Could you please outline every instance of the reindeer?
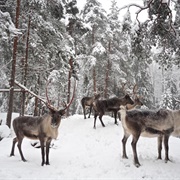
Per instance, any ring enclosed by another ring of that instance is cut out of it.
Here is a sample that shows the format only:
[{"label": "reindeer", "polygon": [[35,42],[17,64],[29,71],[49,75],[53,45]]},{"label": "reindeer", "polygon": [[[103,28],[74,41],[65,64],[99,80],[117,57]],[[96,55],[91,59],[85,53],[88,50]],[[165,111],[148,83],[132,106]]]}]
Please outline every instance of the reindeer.
[{"label": "reindeer", "polygon": [[[74,89],[72,98],[68,105],[63,109],[58,110],[51,105],[47,95],[47,88],[46,86],[46,91],[47,103],[42,99],[41,99],[36,95],[37,99],[38,98],[45,103],[50,111],[51,112],[42,116],[33,117],[31,116],[24,116],[18,117],[13,120],[13,126],[16,136],[13,140],[11,154],[10,152],[10,156],[14,156],[14,151],[15,145],[18,141],[17,147],[18,146],[19,151],[22,161],[26,161],[22,152],[21,146],[23,138],[26,137],[34,140],[39,139],[41,148],[42,161],[41,165],[43,166],[44,164],[49,165],[49,149],[52,139],[56,139],[58,135],[58,129],[60,125],[61,121],[61,117],[65,114],[67,109],[69,108],[72,103],[74,96],[75,92],[76,80],[75,82]],[[45,152],[46,154],[46,161],[45,158]],[[46,153],[45,151],[46,148]]]},{"label": "reindeer", "polygon": [[[143,104],[140,99],[142,97],[139,97],[135,91],[135,87],[137,87],[137,85],[135,85],[133,89],[134,100],[134,104],[127,104],[126,107],[127,110],[131,110],[136,108],[139,107],[143,106]],[[119,120],[121,120],[120,116],[120,112],[118,110],[118,114]]]},{"label": "reindeer", "polygon": [[[136,106],[141,106],[144,104],[140,101],[140,97],[138,97],[137,92],[137,84],[135,84],[133,88],[134,103],[133,100],[129,97],[131,96],[127,95],[124,97],[120,99],[116,97],[107,100],[103,100],[99,101],[99,100],[94,101],[93,105],[94,111],[95,109],[94,122],[94,128],[96,128],[96,119],[98,115],[101,123],[104,128],[105,126],[102,120],[102,116],[106,113],[104,112],[113,112],[115,120],[115,122],[114,123],[118,125],[117,120],[117,115],[119,116],[119,120],[120,120],[120,116],[118,112],[120,110],[119,105],[126,105],[128,109],[132,109],[138,107]],[[124,83],[122,87],[123,92],[126,93],[125,88],[126,83]]]},{"label": "reindeer", "polygon": [[127,104],[126,106],[127,110],[131,110],[137,108],[135,107],[143,106],[143,103],[141,102],[139,97],[137,97],[134,99],[134,103],[132,104]]},{"label": "reindeer", "polygon": [[[180,136],[180,110],[171,110],[173,118],[174,124],[174,130],[171,134],[171,136],[178,137]],[[162,142],[164,137],[163,136],[159,136],[158,139],[158,159],[162,159],[161,153],[162,149]]]},{"label": "reindeer", "polygon": [[92,111],[93,103],[94,101],[100,98],[100,94],[94,94],[94,96],[90,97],[83,97],[81,100],[81,104],[83,109],[84,119],[86,119],[86,107],[90,107],[89,115],[88,118],[90,118],[90,115]]},{"label": "reindeer", "polygon": [[123,150],[123,158],[128,158],[126,152],[126,144],[127,140],[131,134],[133,136],[132,143],[131,142],[134,158],[134,163],[136,167],[139,167],[140,165],[138,158],[136,149],[136,145],[140,136],[149,137],[155,137],[164,138],[165,154],[165,162],[169,161],[168,150],[169,150],[168,143],[169,138],[171,134],[174,130],[174,124],[173,115],[172,111],[166,109],[154,110],[127,110],[125,106],[120,106],[120,111],[122,124],[124,131],[124,136],[122,140]]},{"label": "reindeer", "polygon": [[102,116],[106,113],[104,112],[112,112],[114,113],[115,121],[115,122],[113,123],[118,124],[117,121],[117,113],[119,110],[120,105],[133,104],[134,104],[133,100],[132,100],[128,94],[121,98],[118,98],[116,97],[105,100],[97,100],[93,102],[93,108],[95,112],[94,117],[94,129],[96,129],[96,120],[98,115],[99,115],[99,119],[103,127],[105,127],[105,126],[102,120]]}]

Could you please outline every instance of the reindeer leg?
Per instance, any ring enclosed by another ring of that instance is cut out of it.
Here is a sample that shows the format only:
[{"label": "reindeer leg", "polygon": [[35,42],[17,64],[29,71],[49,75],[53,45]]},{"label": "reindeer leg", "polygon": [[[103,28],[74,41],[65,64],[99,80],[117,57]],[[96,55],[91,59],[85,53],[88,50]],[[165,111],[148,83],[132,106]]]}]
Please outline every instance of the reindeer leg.
[{"label": "reindeer leg", "polygon": [[41,153],[42,157],[42,161],[41,165],[43,166],[45,163],[45,149],[44,145],[45,145],[44,137],[40,137],[39,139],[40,139]]},{"label": "reindeer leg", "polygon": [[140,134],[137,134],[135,137],[133,134],[133,139],[131,144],[132,146],[134,157],[134,163],[136,167],[139,167],[140,165],[137,154],[137,149],[136,148],[137,142],[139,138]]},{"label": "reindeer leg", "polygon": [[128,159],[126,152],[126,144],[128,137],[129,139],[129,134],[124,133],[124,136],[122,140],[123,152],[122,158],[124,158]]},{"label": "reindeer leg", "polygon": [[19,152],[21,156],[22,161],[26,162],[27,161],[24,157],[22,151],[21,146],[23,138],[24,137],[18,137],[18,142],[17,147],[18,145]]},{"label": "reindeer leg", "polygon": [[92,110],[92,104],[90,107],[90,110],[88,118],[90,118],[90,117]]},{"label": "reindeer leg", "polygon": [[117,118],[117,111],[114,111],[114,114],[115,122],[113,122],[117,125],[118,125]]},{"label": "reindeer leg", "polygon": [[101,113],[100,112],[99,119],[103,127],[105,127],[104,122],[103,124],[102,118],[103,114]]},{"label": "reindeer leg", "polygon": [[119,120],[120,122],[121,120],[120,114],[121,113],[117,112]]},{"label": "reindeer leg", "polygon": [[86,112],[85,107],[83,107],[84,119],[86,119]]},{"label": "reindeer leg", "polygon": [[18,140],[17,141],[17,137],[16,136],[13,140],[12,148],[11,151],[10,156],[14,156],[14,152],[15,144],[16,144]]},{"label": "reindeer leg", "polygon": [[171,135],[167,134],[165,135],[164,136],[164,141],[165,155],[165,162],[166,164],[169,160],[170,161],[169,157],[168,153],[169,155],[169,150],[168,141],[170,136]]},{"label": "reindeer leg", "polygon": [[46,143],[46,165],[50,165],[49,160],[49,154],[50,144],[52,140],[51,138],[47,140]]},{"label": "reindeer leg", "polygon": [[94,114],[94,129],[96,129],[96,121],[98,114],[96,111]]},{"label": "reindeer leg", "polygon": [[158,137],[158,158],[156,159],[162,159],[161,153],[162,149],[162,142],[163,136],[162,135]]}]

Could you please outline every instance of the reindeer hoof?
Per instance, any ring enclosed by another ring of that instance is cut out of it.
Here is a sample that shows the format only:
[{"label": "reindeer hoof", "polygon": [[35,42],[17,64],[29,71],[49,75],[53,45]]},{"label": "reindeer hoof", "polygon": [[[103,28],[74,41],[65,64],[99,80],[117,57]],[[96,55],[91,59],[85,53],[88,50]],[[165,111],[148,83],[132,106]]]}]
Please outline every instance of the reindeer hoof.
[{"label": "reindeer hoof", "polygon": [[141,166],[140,163],[135,163],[135,165],[137,168]]},{"label": "reindeer hoof", "polygon": [[160,157],[158,157],[157,160],[162,160],[162,158]]},{"label": "reindeer hoof", "polygon": [[122,157],[123,159],[127,159],[129,158],[125,155],[123,155]]},{"label": "reindeer hoof", "polygon": [[167,159],[165,159],[165,163],[169,162],[168,161],[172,162],[169,158]]}]

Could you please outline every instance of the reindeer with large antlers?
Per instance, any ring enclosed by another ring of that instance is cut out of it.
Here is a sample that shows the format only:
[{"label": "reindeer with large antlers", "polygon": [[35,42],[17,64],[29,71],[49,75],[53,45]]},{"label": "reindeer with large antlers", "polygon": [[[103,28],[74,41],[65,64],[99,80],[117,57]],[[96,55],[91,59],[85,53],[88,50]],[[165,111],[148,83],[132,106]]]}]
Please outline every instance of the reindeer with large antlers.
[{"label": "reindeer with large antlers", "polygon": [[[60,125],[61,119],[61,117],[65,114],[67,109],[69,108],[72,103],[75,93],[76,81],[75,81],[73,93],[72,98],[68,105],[63,109],[58,110],[51,105],[47,93],[47,87],[49,83],[47,84],[46,88],[46,92],[47,102],[37,96],[35,96],[45,103],[50,111],[51,112],[42,116],[33,117],[31,116],[24,116],[18,117],[13,120],[13,126],[16,136],[13,140],[12,149],[10,155],[10,156],[14,156],[14,151],[15,145],[18,141],[17,147],[18,146],[19,151],[22,161],[26,161],[22,152],[21,146],[23,138],[26,137],[34,140],[39,139],[40,141],[42,160],[41,166],[45,165],[43,164],[49,165],[49,150],[52,139],[56,139],[58,135],[58,129]],[[46,153],[46,157],[45,159],[45,155]]]}]

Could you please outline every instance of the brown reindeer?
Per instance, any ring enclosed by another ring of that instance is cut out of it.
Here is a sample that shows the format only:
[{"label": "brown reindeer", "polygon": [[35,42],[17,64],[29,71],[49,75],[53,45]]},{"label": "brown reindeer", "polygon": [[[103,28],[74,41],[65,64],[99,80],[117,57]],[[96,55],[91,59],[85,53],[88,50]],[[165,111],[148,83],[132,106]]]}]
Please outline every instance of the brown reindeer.
[{"label": "brown reindeer", "polygon": [[[127,95],[125,97],[118,99],[120,98],[115,97],[110,99],[104,100],[99,101],[99,100],[94,101],[93,105],[94,111],[95,109],[94,122],[94,128],[96,128],[96,119],[99,114],[99,118],[103,127],[105,127],[105,126],[102,120],[102,116],[106,113],[104,112],[113,112],[113,113],[115,120],[114,124],[118,124],[117,119],[117,114],[119,118],[120,121],[120,115],[118,111],[120,110],[119,105],[126,105],[127,109],[132,109],[138,107],[136,106],[141,106],[144,104],[140,101],[140,97],[137,94],[137,84],[135,84],[133,88],[133,94],[132,92],[134,99],[134,103],[133,100],[129,97],[131,96]],[[122,90],[125,94],[126,92],[125,87],[126,83],[123,83],[122,88]]]},{"label": "brown reindeer", "polygon": [[100,98],[100,94],[94,94],[94,96],[90,97],[83,97],[81,100],[81,104],[83,109],[84,119],[86,119],[86,107],[89,107],[89,114],[88,118],[90,118],[91,112],[92,112],[93,102],[96,100]]},{"label": "brown reindeer", "polygon": [[[136,108],[139,107],[143,106],[143,104],[138,96],[136,96],[134,100],[134,103],[132,104],[127,104],[126,107],[127,110],[131,110]],[[117,112],[119,120],[121,120],[120,116],[120,112],[118,110],[118,114]],[[120,108],[119,109],[120,111]]]},{"label": "brown reindeer", "polygon": [[105,126],[102,120],[102,116],[106,113],[104,112],[112,112],[114,113],[115,121],[115,122],[113,123],[118,124],[117,121],[117,113],[119,110],[120,105],[134,104],[133,100],[132,100],[128,94],[121,98],[118,98],[116,97],[105,100],[97,100],[93,102],[93,108],[95,112],[94,117],[94,127],[96,130],[96,120],[98,115],[99,117],[99,119],[103,127],[105,127]]},{"label": "brown reindeer", "polygon": [[174,124],[173,115],[172,111],[166,109],[154,110],[129,110],[128,112],[125,106],[120,106],[121,120],[124,131],[124,136],[122,140],[123,150],[123,158],[127,158],[126,149],[126,144],[127,140],[131,134],[133,136],[132,143],[131,142],[134,158],[134,162],[136,167],[139,167],[140,165],[137,154],[136,145],[140,136],[149,137],[163,137],[164,141],[165,151],[165,159],[166,163],[169,159],[168,152],[169,149],[168,144],[169,137],[174,130]]},{"label": "brown reindeer", "polygon": [[[10,155],[10,156],[14,156],[14,151],[15,145],[18,141],[17,147],[18,146],[19,151],[22,161],[26,161],[22,152],[21,146],[23,138],[26,137],[34,140],[39,139],[41,148],[42,161],[41,165],[43,166],[44,164],[49,165],[49,149],[52,139],[56,139],[58,135],[58,129],[60,125],[61,119],[61,118],[65,113],[71,104],[73,100],[75,92],[75,88],[76,84],[75,82],[74,89],[74,90],[72,98],[70,102],[66,107],[66,108],[59,110],[55,109],[54,107],[50,105],[50,102],[47,95],[47,89],[46,87],[47,105],[48,109],[49,107],[50,113],[46,114],[42,116],[33,117],[31,116],[24,116],[18,117],[13,120],[13,126],[16,136],[13,140],[12,149]],[[46,103],[43,99],[40,100]],[[40,99],[38,96],[36,97]],[[45,159],[45,155],[46,153],[46,157]]]}]

